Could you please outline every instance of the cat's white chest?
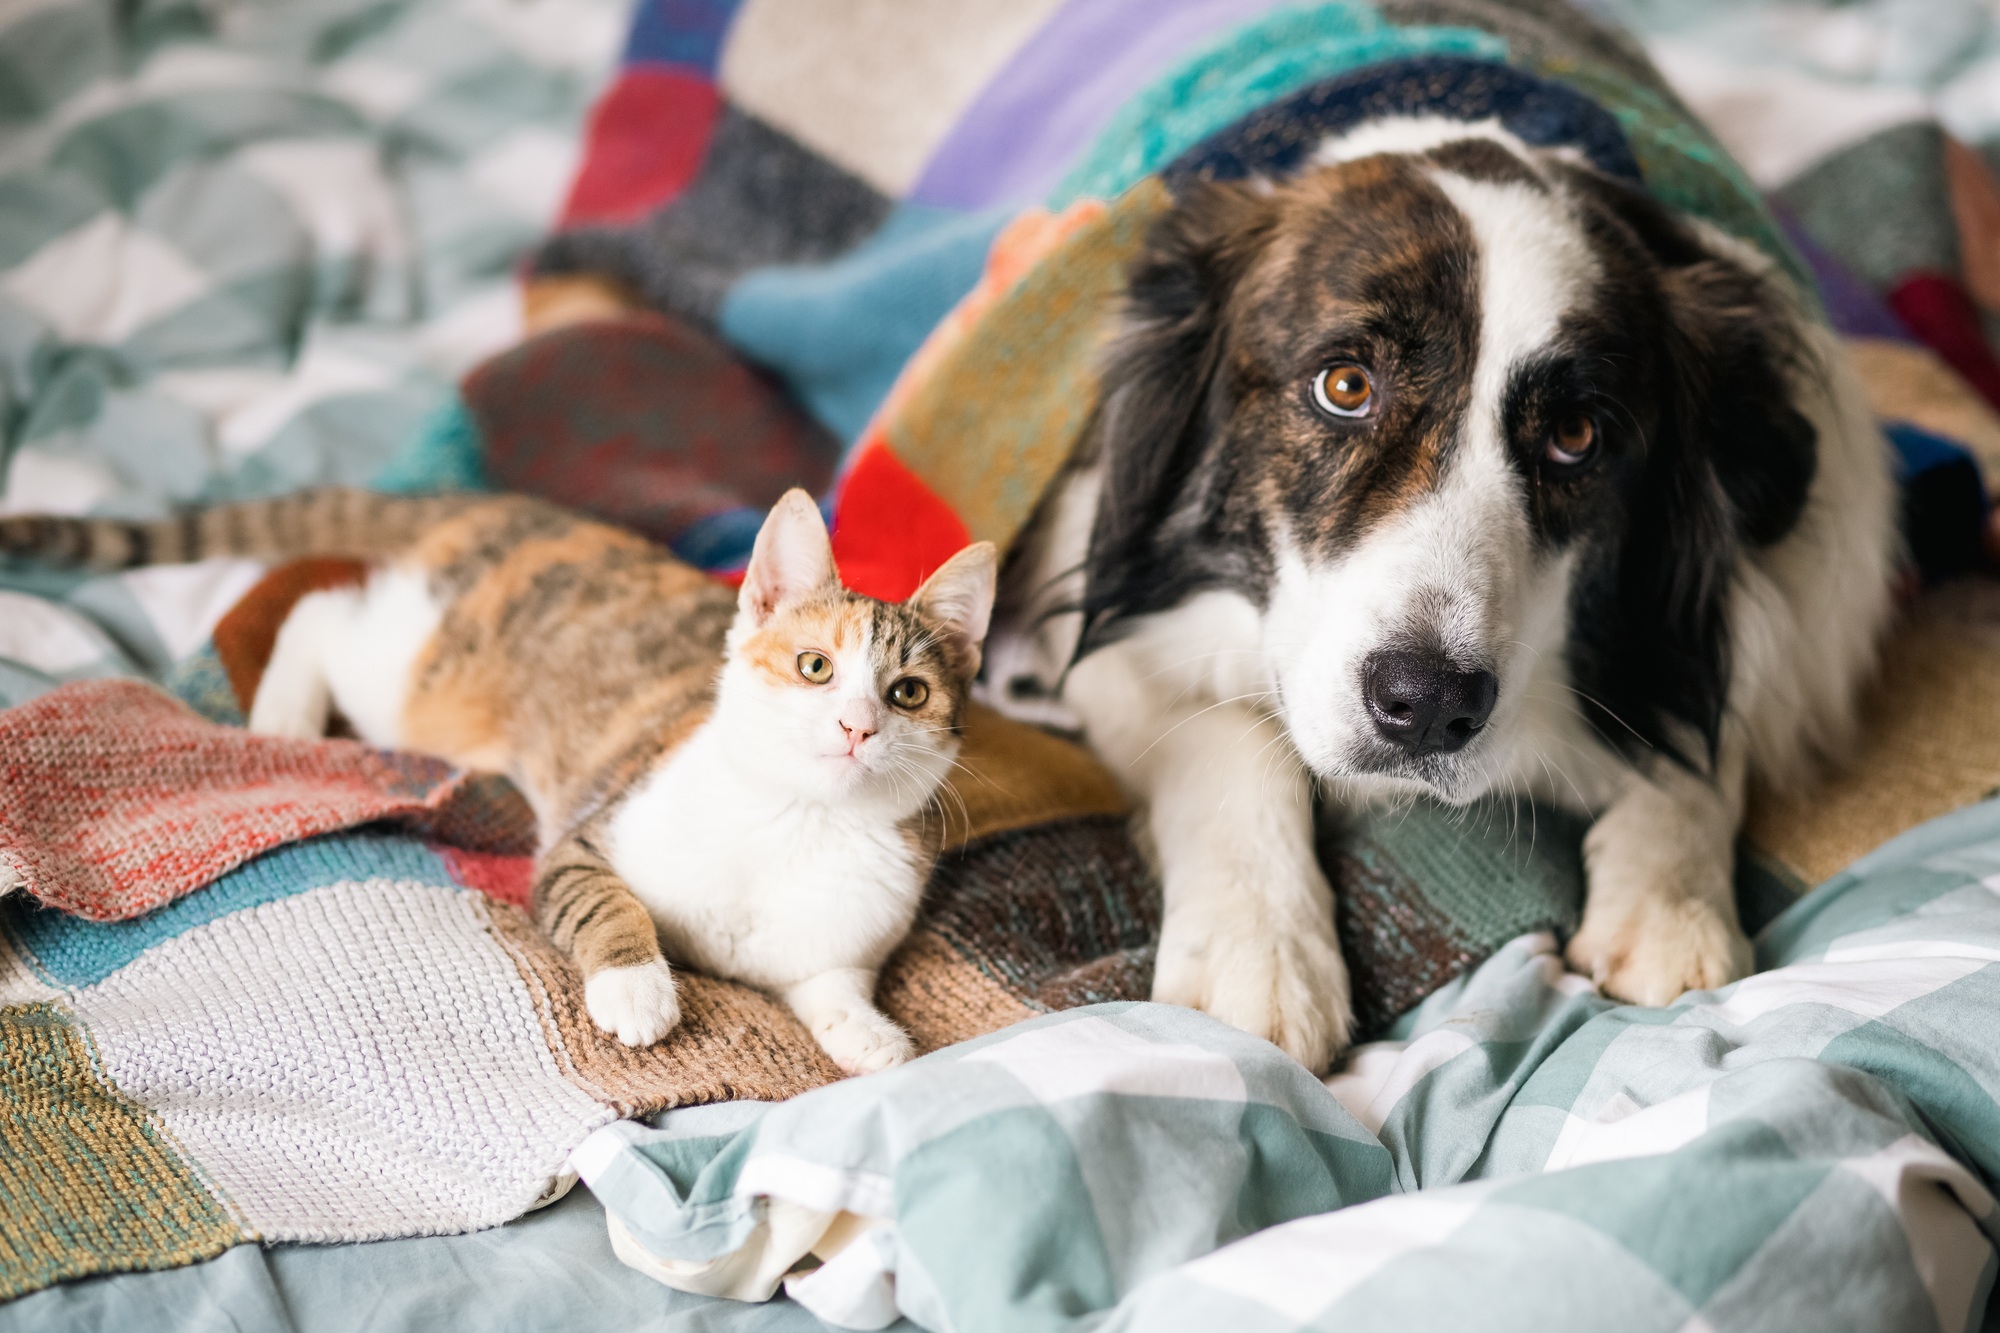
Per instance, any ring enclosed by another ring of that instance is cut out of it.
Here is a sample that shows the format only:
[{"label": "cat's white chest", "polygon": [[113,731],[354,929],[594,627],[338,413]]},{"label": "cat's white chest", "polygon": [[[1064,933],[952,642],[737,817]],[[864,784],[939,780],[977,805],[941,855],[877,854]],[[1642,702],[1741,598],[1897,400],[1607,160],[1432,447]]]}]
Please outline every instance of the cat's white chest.
[{"label": "cat's white chest", "polygon": [[670,958],[719,975],[778,990],[840,967],[876,969],[910,929],[926,870],[891,820],[857,809],[788,800],[741,778],[717,755],[707,736],[699,734],[637,787],[610,822],[608,858],[655,920]]}]

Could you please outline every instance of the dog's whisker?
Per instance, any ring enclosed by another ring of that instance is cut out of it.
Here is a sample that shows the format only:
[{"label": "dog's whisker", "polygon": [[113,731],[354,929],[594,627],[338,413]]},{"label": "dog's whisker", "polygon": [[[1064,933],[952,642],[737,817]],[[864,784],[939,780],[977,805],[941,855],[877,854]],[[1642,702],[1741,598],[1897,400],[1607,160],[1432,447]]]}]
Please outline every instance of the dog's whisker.
[{"label": "dog's whisker", "polygon": [[1215,701],[1183,718],[1165,731],[1130,761],[1127,767],[1134,766],[1155,748],[1182,727],[1219,708],[1257,698],[1269,698],[1273,692],[1265,690],[1251,692]]}]

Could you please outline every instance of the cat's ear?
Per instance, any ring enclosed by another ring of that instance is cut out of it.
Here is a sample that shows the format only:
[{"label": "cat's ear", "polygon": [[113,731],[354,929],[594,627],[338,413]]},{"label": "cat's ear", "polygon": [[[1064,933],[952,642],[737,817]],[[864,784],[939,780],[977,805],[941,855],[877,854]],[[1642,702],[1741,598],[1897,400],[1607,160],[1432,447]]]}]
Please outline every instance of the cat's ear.
[{"label": "cat's ear", "polygon": [[739,596],[739,607],[754,625],[762,626],[780,606],[838,582],[829,537],[820,511],[805,490],[795,488],[787,492],[770,511],[756,538]]},{"label": "cat's ear", "polygon": [[977,673],[981,659],[981,647],[987,632],[997,585],[997,550],[993,543],[981,541],[962,549],[933,574],[906,603],[946,631],[945,647],[955,669],[968,678]]}]

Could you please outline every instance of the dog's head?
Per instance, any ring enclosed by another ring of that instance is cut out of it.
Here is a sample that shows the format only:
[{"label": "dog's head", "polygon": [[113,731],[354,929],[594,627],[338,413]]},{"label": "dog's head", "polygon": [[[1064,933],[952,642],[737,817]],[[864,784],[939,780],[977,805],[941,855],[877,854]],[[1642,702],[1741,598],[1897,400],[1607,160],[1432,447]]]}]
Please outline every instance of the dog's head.
[{"label": "dog's head", "polygon": [[1636,188],[1482,126],[1406,127],[1394,152],[1364,134],[1327,146],[1311,168],[1283,183],[1189,184],[1132,273],[1130,323],[1108,362],[1095,428],[1106,472],[1086,573],[1084,652],[1207,589],[1238,591],[1261,611],[1264,657],[1297,750],[1320,775],[1463,801],[1479,794],[1518,757],[1509,750],[1537,694],[1559,693],[1616,746],[1657,748],[1699,765],[1715,743],[1729,683],[1726,596],[1742,552],[1778,540],[1798,521],[1815,469],[1815,431],[1793,404],[1802,360],[1791,305],[1758,261],[1698,232]]}]

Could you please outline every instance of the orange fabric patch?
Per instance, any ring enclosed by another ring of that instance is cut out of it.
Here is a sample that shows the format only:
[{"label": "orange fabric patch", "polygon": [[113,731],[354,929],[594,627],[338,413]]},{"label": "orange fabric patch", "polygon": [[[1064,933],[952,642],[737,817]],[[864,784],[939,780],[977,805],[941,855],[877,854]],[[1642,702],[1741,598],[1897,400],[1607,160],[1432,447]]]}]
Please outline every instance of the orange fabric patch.
[{"label": "orange fabric patch", "polygon": [[1082,202],[1039,229],[1023,226],[1004,232],[990,276],[949,323],[977,323],[977,336],[953,335],[930,358],[883,427],[883,437],[911,472],[955,512],[973,537],[1009,545],[1073,450],[1095,405],[1100,354],[1124,297],[1126,275],[1154,220],[1169,206],[1165,186],[1148,179],[1110,205]]}]

